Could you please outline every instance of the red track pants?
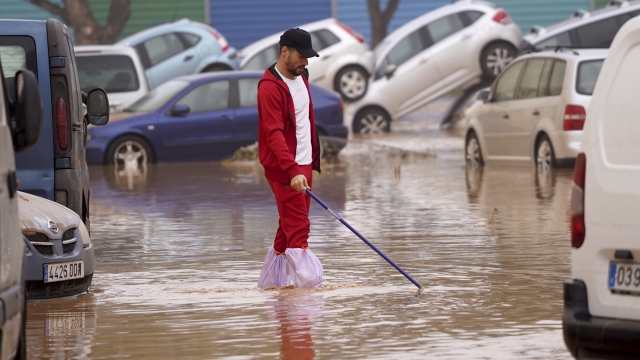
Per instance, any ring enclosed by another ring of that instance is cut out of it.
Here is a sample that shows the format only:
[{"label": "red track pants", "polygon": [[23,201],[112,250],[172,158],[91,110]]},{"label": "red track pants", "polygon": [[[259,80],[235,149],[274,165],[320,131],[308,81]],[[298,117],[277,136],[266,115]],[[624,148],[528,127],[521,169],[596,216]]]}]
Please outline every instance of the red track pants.
[{"label": "red track pants", "polygon": [[[310,204],[310,196],[299,192],[291,187],[289,183],[285,184],[268,180],[274,194],[280,219],[273,246],[275,251],[279,253],[284,253],[287,248],[308,248],[308,237],[310,230],[310,223],[308,215]],[[312,164],[300,166],[302,173],[307,179],[308,186],[311,190],[312,184]]]}]

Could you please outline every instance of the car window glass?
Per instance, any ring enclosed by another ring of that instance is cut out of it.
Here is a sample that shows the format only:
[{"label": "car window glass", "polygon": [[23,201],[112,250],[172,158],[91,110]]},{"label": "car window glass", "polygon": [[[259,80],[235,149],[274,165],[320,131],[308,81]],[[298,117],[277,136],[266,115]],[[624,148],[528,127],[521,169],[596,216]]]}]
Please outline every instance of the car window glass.
[{"label": "car window glass", "polygon": [[378,76],[383,76],[387,65],[394,65],[399,66],[423,50],[422,47],[422,43],[418,32],[415,31],[396,44],[388,54],[385,59],[385,63],[378,70],[382,73]]},{"label": "car window glass", "polygon": [[153,66],[175,55],[184,50],[182,43],[175,32],[157,37],[144,42],[144,46],[152,67]]},{"label": "car window glass", "polygon": [[23,68],[26,68],[26,52],[24,48],[20,46],[14,45],[9,45],[5,46],[0,46],[0,59],[2,70],[6,78],[13,78],[18,71]]},{"label": "car window glass", "polygon": [[322,38],[318,35],[318,31],[314,31],[310,32],[310,34],[311,39],[312,43],[312,47],[316,52],[322,50],[327,47]]},{"label": "car window glass", "polygon": [[614,17],[588,24],[578,28],[575,30],[580,44],[581,46],[596,47],[609,47],[615,35],[619,29],[618,22]]},{"label": "car window glass", "polygon": [[465,26],[468,26],[472,24],[481,17],[485,13],[478,11],[467,11],[460,13],[460,14]]},{"label": "car window glass", "polygon": [[250,107],[257,106],[257,89],[258,83],[260,79],[238,79],[239,103],[239,107]]},{"label": "car window glass", "polygon": [[518,93],[517,98],[521,99],[534,98],[537,96],[537,92],[538,86],[540,79],[542,70],[545,63],[545,59],[531,59],[527,61],[527,62],[522,75],[518,89]]},{"label": "car window glass", "polygon": [[555,61],[551,74],[549,85],[549,96],[556,96],[561,94],[562,90],[562,85],[564,80],[564,76],[566,64],[564,61]]},{"label": "car window glass", "polygon": [[317,37],[319,37],[323,41],[325,46],[327,47],[331,46],[340,42],[340,39],[334,34],[330,31],[326,29],[322,29],[315,32]]},{"label": "car window glass", "polygon": [[220,110],[228,108],[229,92],[229,81],[225,80],[223,81],[215,81],[203,84],[193,89],[181,99],[180,99],[176,105],[187,105],[192,113]]},{"label": "car window glass", "polygon": [[279,45],[275,44],[266,48],[262,50],[256,54],[244,65],[243,69],[248,70],[264,70],[271,65],[277,61],[278,55]]},{"label": "car window glass", "polygon": [[106,92],[111,93],[134,91],[138,90],[140,86],[135,67],[130,57],[123,55],[99,55],[95,56],[80,56],[76,57],[81,89],[86,92],[96,88],[103,88]]},{"label": "car window glass", "polygon": [[160,85],[152,90],[140,99],[128,107],[125,111],[154,111],[165,105],[167,102],[189,85],[189,82],[177,80],[170,80]]},{"label": "car window glass", "polygon": [[181,35],[182,37],[188,45],[190,47],[194,46],[199,42],[201,38],[198,36],[194,34],[188,33],[180,33],[180,37]]},{"label": "car window glass", "polygon": [[572,44],[569,34],[569,32],[565,32],[558,35],[554,36],[535,45],[538,48],[558,46],[571,46]]},{"label": "car window glass", "polygon": [[548,92],[549,76],[550,78],[551,69],[553,65],[554,61],[548,58],[545,62],[541,72],[541,75],[537,91],[537,96],[540,97],[547,96]]},{"label": "car window glass", "polygon": [[457,13],[452,15],[446,16],[440,19],[436,20],[426,26],[434,44],[445,38],[464,28],[465,27]]},{"label": "car window glass", "polygon": [[522,68],[525,61],[519,61],[511,66],[501,74],[500,78],[497,81],[493,97],[493,101],[502,101],[509,100],[513,99],[517,82]]},{"label": "car window glass", "polygon": [[584,61],[579,64],[577,77],[576,90],[579,94],[592,95],[595,84],[600,71],[604,60],[592,60],[590,61]]},{"label": "car window glass", "polygon": [[23,68],[30,70],[35,74],[37,79],[38,72],[34,38],[27,36],[0,36],[0,60],[4,77],[5,84],[7,89],[6,94],[11,101],[13,101],[15,82],[15,75],[17,71]]}]

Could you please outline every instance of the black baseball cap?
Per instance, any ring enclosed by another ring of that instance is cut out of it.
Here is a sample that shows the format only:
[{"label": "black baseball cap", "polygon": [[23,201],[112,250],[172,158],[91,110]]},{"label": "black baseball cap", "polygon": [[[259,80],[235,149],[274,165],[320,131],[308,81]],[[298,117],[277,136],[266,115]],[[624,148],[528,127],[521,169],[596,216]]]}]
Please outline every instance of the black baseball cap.
[{"label": "black baseball cap", "polygon": [[296,28],[292,28],[287,30],[281,35],[279,43],[280,45],[295,48],[300,54],[302,56],[306,58],[315,57],[319,56],[316,51],[312,47],[312,42],[310,34],[306,31],[302,29]]}]

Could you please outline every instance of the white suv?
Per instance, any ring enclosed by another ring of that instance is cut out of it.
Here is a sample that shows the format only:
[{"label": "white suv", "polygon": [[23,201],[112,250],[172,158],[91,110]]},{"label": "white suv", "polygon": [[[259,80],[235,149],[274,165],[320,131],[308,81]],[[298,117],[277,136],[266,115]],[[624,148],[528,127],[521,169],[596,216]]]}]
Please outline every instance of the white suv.
[{"label": "white suv", "polygon": [[75,51],[79,80],[82,91],[87,93],[94,88],[101,88],[105,90],[108,96],[110,110],[110,114],[120,112],[127,107],[145,95],[150,91],[150,86],[146,76],[144,68],[135,49],[127,46],[109,45],[95,45],[91,46],[75,46]]},{"label": "white suv", "polygon": [[345,106],[345,125],[355,133],[376,133],[389,131],[391,121],[419,108],[453,90],[462,86],[466,87],[478,83],[484,78],[494,79],[515,56],[516,46],[521,42],[521,31],[502,8],[484,1],[461,0],[427,13],[405,24],[387,36],[374,50],[374,69],[369,82],[369,89],[363,98]]},{"label": "white suv", "polygon": [[[367,90],[367,80],[372,69],[368,67],[371,62],[367,57],[368,48],[362,36],[343,24],[331,18],[298,26],[310,33],[314,50],[318,51],[319,57],[308,58],[308,67],[310,80],[326,88],[339,92],[345,101],[353,101],[363,97]],[[279,39],[282,32],[266,37],[246,46],[239,53],[241,70],[259,70],[263,71],[277,60],[279,55]]]},{"label": "white suv", "polygon": [[640,17],[628,21],[619,31],[614,39],[595,86],[582,136],[581,151],[576,160],[570,212],[572,245],[571,262],[572,279],[564,282],[564,303],[563,326],[564,340],[571,354],[577,358],[591,358],[600,357],[609,359],[636,358],[640,355],[640,124],[640,102],[638,96],[640,92],[640,40]]}]

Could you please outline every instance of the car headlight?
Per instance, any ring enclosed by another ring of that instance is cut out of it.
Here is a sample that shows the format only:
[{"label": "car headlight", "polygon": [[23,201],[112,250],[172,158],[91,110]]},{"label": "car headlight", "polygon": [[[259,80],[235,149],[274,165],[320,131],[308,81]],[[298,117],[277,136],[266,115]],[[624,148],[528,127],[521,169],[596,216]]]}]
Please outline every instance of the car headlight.
[{"label": "car headlight", "polygon": [[82,239],[83,244],[83,248],[85,248],[89,247],[91,243],[89,233],[84,223],[80,222],[79,226],[78,227],[78,231]]}]

